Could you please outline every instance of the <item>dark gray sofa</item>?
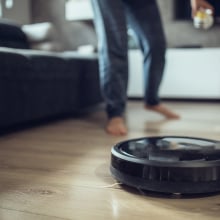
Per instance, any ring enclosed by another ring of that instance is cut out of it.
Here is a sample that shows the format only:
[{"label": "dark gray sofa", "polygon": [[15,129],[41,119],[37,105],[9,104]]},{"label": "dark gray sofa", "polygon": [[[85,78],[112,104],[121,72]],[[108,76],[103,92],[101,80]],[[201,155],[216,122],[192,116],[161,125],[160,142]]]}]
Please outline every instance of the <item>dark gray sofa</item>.
[{"label": "dark gray sofa", "polygon": [[0,21],[0,130],[17,125],[25,123],[58,116],[68,114],[73,114],[102,102],[102,98],[100,94],[98,70],[98,59],[96,54],[86,55],[71,51],[67,52],[51,52],[39,51],[30,49],[27,39],[20,27],[10,22]]}]

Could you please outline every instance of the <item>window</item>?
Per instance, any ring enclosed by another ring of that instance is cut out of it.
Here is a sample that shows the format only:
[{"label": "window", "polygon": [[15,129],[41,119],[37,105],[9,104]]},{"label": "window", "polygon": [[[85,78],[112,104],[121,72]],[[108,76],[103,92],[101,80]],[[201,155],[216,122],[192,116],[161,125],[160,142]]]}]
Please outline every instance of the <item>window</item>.
[{"label": "window", "polygon": [[90,0],[67,0],[66,3],[65,7],[66,15],[66,19],[69,20],[89,20],[93,19],[93,13],[91,4]]}]

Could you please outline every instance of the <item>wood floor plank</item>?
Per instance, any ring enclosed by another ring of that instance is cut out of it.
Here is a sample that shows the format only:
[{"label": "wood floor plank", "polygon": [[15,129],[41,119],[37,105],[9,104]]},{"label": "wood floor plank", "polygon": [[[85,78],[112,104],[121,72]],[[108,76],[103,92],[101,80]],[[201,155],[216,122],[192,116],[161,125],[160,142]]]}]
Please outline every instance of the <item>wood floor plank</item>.
[{"label": "wood floor plank", "polygon": [[5,209],[0,208],[0,219],[5,220],[10,220],[14,219],[14,220],[18,219],[29,220],[69,220],[71,219],[58,218],[54,216],[49,216],[34,214],[27,212],[19,211],[15,210]]},{"label": "wood floor plank", "polygon": [[103,219],[105,216],[108,219],[141,219],[147,216],[151,219],[193,219],[219,219],[219,214],[220,210],[219,203],[219,196],[214,196],[207,198],[187,199],[157,198],[145,196],[124,190],[108,188],[87,188],[66,186],[65,187],[54,184],[55,185],[50,185],[45,186],[24,186],[19,189],[7,191],[7,195],[2,194],[0,202],[1,207],[5,209],[14,209],[23,212],[33,213],[44,216],[54,216],[58,218],[85,219]]},{"label": "wood floor plank", "polygon": [[140,191],[119,185],[109,172],[110,160],[110,154],[112,146],[120,141],[135,138],[150,136],[175,135],[193,136],[220,140],[220,105],[213,103],[166,103],[183,117],[179,120],[166,120],[156,113],[144,111],[142,102],[130,101],[126,115],[129,131],[128,135],[124,137],[113,137],[105,133],[104,128],[106,121],[106,117],[102,109],[82,117],[60,121],[0,136],[0,220],[15,220],[67,220],[71,219],[75,220],[94,219],[98,220],[127,219],[138,220],[142,219],[167,220],[218,220],[220,213],[220,194],[211,195],[202,197],[187,197],[187,198],[150,193],[143,195]]}]

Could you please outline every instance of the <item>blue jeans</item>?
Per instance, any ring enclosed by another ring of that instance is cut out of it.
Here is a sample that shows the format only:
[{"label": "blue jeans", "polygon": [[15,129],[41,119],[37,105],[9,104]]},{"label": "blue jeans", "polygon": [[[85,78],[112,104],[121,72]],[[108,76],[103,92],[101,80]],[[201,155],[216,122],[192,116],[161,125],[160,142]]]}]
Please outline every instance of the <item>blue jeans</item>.
[{"label": "blue jeans", "polygon": [[159,87],[161,82],[164,69],[165,61],[166,41],[156,0],[92,0],[95,18],[94,20],[96,31],[98,36],[99,52],[100,77],[102,92],[106,103],[107,113],[109,117],[122,116],[125,110],[127,97],[128,71],[128,44],[127,29],[128,25],[133,29],[136,34],[144,59],[144,79],[145,83],[144,100],[147,105],[157,105],[160,101],[158,94]]}]

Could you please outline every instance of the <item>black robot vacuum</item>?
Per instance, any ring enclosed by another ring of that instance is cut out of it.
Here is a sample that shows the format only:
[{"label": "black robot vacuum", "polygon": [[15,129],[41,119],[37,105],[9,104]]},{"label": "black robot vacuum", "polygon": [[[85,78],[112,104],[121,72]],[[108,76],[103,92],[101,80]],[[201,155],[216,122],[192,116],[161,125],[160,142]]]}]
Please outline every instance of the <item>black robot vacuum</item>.
[{"label": "black robot vacuum", "polygon": [[201,193],[211,193],[220,191],[220,142],[213,140],[189,137],[173,136],[162,136],[160,137],[148,137],[124,141],[115,145],[112,149],[111,154],[111,165],[110,169],[113,176],[116,180],[123,184],[143,190],[168,193],[194,194]]}]

